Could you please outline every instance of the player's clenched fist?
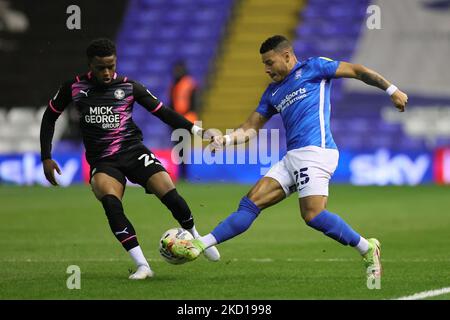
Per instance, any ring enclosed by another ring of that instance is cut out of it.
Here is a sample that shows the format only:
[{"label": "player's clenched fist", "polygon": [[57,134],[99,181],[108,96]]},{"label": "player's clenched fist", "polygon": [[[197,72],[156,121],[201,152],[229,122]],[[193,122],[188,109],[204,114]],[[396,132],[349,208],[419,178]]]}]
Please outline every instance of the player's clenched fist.
[{"label": "player's clenched fist", "polygon": [[54,160],[50,159],[47,159],[43,160],[43,168],[46,179],[53,185],[55,186],[59,184],[56,181],[54,173],[54,170],[56,170],[59,175],[61,175],[61,171],[58,165]]},{"label": "player's clenched fist", "polygon": [[211,141],[214,136],[221,136],[222,134],[223,133],[219,130],[214,128],[210,128],[210,129],[205,130],[202,136],[204,140],[205,139],[209,139]]},{"label": "player's clenched fist", "polygon": [[392,94],[391,99],[397,109],[399,109],[400,112],[404,112],[408,101],[408,96],[403,92],[398,89]]},{"label": "player's clenched fist", "polygon": [[224,144],[224,139],[222,135],[215,135],[210,138],[210,143],[208,147],[210,149],[212,153],[215,153],[216,150],[219,150],[223,148]]},{"label": "player's clenched fist", "polygon": [[220,149],[225,145],[225,141],[223,136],[222,135],[218,135],[211,138],[211,144],[214,149]]}]

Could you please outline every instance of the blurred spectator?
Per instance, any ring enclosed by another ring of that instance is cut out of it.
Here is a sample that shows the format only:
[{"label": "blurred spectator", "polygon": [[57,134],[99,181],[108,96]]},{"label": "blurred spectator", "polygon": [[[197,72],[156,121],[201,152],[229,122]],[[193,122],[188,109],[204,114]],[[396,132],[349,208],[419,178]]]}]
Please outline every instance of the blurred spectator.
[{"label": "blurred spectator", "polygon": [[27,17],[23,12],[16,10],[11,9],[9,1],[0,0],[0,52],[12,52],[17,50],[17,40],[11,39],[6,35],[14,34],[23,33],[27,31],[29,26],[29,21]]},{"label": "blurred spectator", "polygon": [[[183,61],[179,61],[174,64],[172,71],[173,83],[170,89],[170,107],[190,121],[194,122],[198,120],[198,97],[199,93],[197,84],[193,77],[189,75],[186,65]],[[186,170],[186,166],[184,162],[181,162],[179,169],[180,169],[179,174],[180,178],[186,178],[187,173]],[[183,138],[181,137],[175,144],[183,143]],[[184,155],[183,150],[181,150],[179,155],[182,159]],[[189,146],[186,141],[185,148]]]},{"label": "blurred spectator", "polygon": [[186,65],[183,61],[179,61],[174,64],[172,72],[174,81],[170,89],[170,106],[177,112],[192,122],[198,120],[198,87],[196,82],[193,77],[189,75]]},{"label": "blurred spectator", "polygon": [[13,33],[20,33],[25,32],[28,28],[29,24],[28,19],[25,14],[19,11],[11,9],[9,1],[0,0],[0,30],[4,30]]}]

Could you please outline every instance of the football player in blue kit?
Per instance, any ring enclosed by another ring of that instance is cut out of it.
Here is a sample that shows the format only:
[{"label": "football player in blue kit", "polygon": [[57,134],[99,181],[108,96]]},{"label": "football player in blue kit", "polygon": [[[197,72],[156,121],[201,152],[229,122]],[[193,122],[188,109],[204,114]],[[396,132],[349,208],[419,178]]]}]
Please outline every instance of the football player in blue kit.
[{"label": "football player in blue kit", "polygon": [[276,35],[265,40],[260,47],[260,52],[265,71],[273,81],[264,92],[258,106],[242,126],[228,135],[213,137],[212,147],[217,149],[229,145],[245,143],[254,136],[274,114],[280,113],[286,130],[287,154],[269,170],[267,174],[254,185],[247,195],[241,199],[238,209],[219,224],[211,233],[191,241],[176,240],[166,241],[165,246],[174,254],[193,260],[207,248],[228,240],[247,230],[263,209],[267,208],[283,200],[296,190],[298,194],[301,215],[308,226],[322,232],[327,236],[341,243],[355,248],[363,258],[368,278],[377,279],[381,278],[380,243],[376,238],[367,239],[355,231],[338,215],[327,210],[328,189],[329,181],[338,164],[339,153],[330,131],[330,96],[331,82],[333,78],[353,78],[386,91],[395,107],[403,113],[407,103],[408,96],[376,72],[362,65],[338,61],[323,57],[315,57],[302,61],[297,60],[290,42],[284,36]]}]

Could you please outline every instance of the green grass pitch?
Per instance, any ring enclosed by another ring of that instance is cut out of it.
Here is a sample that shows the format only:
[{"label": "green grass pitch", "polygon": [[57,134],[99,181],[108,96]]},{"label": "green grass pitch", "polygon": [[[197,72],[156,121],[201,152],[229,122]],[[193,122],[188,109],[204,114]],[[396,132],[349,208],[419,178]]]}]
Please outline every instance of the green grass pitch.
[{"label": "green grass pitch", "polygon": [[[96,201],[87,186],[57,188],[0,186],[1,203],[0,214],[0,299],[264,299],[389,299],[450,286],[450,200],[448,187],[429,186],[411,187],[360,187],[331,185],[328,210],[339,214],[365,237],[378,237],[382,244],[382,257],[384,272],[380,290],[367,289],[361,258],[353,248],[343,246],[306,226],[300,217],[297,198],[293,196],[275,206],[264,211],[247,232],[219,246],[222,257],[221,262],[211,263],[201,256],[197,261],[178,266],[170,265],[162,260],[158,252],[158,241],[164,231],[178,225],[168,211],[154,196],[145,195],[142,189],[128,187],[124,199],[124,207],[137,232],[140,243],[156,274],[152,280],[135,282],[127,279],[133,264],[111,233],[100,203]],[[178,183],[178,190],[186,199],[194,213],[198,230],[204,234],[236,209],[240,198],[249,190],[249,186],[233,185],[197,185]],[[67,275],[66,270],[69,265],[78,265],[81,270],[81,290],[69,290],[66,286]],[[450,295],[446,294],[434,299],[449,299]]]}]

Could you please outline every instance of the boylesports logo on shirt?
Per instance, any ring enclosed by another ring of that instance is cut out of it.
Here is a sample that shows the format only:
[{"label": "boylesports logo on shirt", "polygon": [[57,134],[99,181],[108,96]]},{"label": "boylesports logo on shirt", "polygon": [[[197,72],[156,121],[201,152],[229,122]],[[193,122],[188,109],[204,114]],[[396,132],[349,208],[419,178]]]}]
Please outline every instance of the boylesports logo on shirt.
[{"label": "boylesports logo on shirt", "polygon": [[282,112],[285,108],[291,105],[297,101],[304,99],[307,95],[306,90],[305,88],[299,88],[299,89],[288,94],[287,94],[281,102],[275,106],[278,112]]},{"label": "boylesports logo on shirt", "polygon": [[89,107],[89,114],[85,115],[84,119],[86,123],[93,124],[101,124],[103,129],[117,129],[120,125],[120,114],[113,112],[113,106],[99,106],[95,107]]}]

